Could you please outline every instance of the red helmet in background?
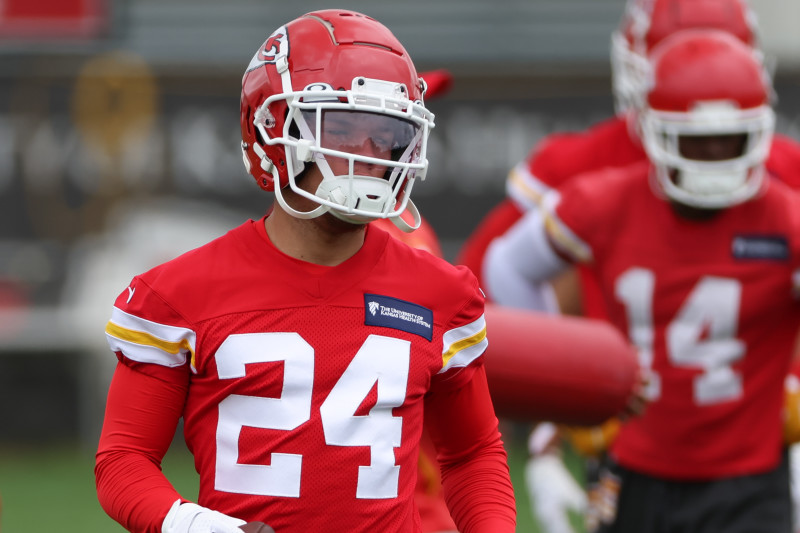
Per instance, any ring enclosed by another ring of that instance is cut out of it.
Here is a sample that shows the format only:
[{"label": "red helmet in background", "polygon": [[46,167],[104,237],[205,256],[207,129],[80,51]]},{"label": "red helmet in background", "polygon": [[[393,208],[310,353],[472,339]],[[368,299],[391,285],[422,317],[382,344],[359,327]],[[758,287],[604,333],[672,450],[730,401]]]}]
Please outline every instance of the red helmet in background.
[{"label": "red helmet in background", "polygon": [[623,113],[631,109],[637,109],[642,102],[644,86],[648,69],[647,57],[652,49],[665,38],[681,30],[700,28],[721,30],[729,33],[753,48],[759,47],[756,15],[743,0],[629,0],[618,28],[612,35],[611,45],[612,84],[617,112]]},{"label": "red helmet in background", "polygon": [[[768,155],[776,119],[771,104],[772,88],[759,54],[728,32],[716,30],[684,30],[665,39],[654,48],[651,54],[652,73],[644,104],[639,115],[644,147],[655,168],[655,176],[667,197],[682,204],[700,208],[714,209],[726,207],[749,200],[760,191],[764,174],[764,163]],[[680,140],[684,137],[720,137],[741,136],[742,152],[728,159],[709,161],[688,158],[681,150]]]},{"label": "red helmet in background", "polygon": [[[343,10],[325,10],[306,14],[277,29],[254,55],[242,79],[241,112],[242,150],[245,166],[261,188],[274,192],[281,206],[296,217],[312,218],[327,212],[354,223],[361,223],[378,218],[390,218],[401,225],[399,214],[409,206],[412,214],[417,212],[409,198],[415,178],[424,179],[427,168],[426,149],[429,131],[433,126],[433,115],[423,106],[424,85],[404,47],[385,26],[364,14]],[[378,124],[382,132],[379,141],[391,149],[391,157],[378,159],[326,145],[322,134],[330,117]],[[317,164],[324,178],[316,192],[309,192],[298,187],[295,179],[309,164]],[[285,203],[281,190],[286,186],[321,205],[309,212],[297,212]],[[355,169],[357,161],[387,169],[382,178],[359,175]],[[335,175],[329,164],[332,157],[346,161],[347,174]]]}]

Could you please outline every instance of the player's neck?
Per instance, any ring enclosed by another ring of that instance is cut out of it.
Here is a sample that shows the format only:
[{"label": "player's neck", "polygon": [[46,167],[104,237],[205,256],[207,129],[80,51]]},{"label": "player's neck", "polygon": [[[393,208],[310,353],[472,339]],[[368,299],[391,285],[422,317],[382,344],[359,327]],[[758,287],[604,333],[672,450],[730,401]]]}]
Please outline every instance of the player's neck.
[{"label": "player's neck", "polygon": [[352,224],[338,219],[329,214],[311,219],[301,219],[290,215],[276,205],[265,221],[266,232],[275,247],[282,252],[291,257],[314,264],[329,266],[336,266],[353,256],[363,245],[365,237],[365,226]]},{"label": "player's neck", "polygon": [[714,218],[723,210],[719,209],[715,209],[699,208],[673,201],[670,203],[674,212],[679,216],[684,219],[695,222],[704,222]]}]

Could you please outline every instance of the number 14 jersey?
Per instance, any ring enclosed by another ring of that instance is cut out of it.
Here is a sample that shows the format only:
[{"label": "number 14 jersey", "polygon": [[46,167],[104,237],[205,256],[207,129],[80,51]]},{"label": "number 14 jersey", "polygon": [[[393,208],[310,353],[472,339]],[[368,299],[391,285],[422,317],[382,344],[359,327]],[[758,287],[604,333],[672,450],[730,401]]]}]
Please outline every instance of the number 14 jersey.
[{"label": "number 14 jersey", "polygon": [[775,180],[769,180],[764,193],[751,201],[720,211],[706,220],[691,220],[678,216],[668,201],[657,196],[647,163],[580,176],[563,187],[547,232],[557,247],[577,260],[586,262],[599,279],[610,320],[637,346],[641,365],[650,372],[648,392],[651,400],[642,416],[632,417],[623,427],[611,450],[621,465],[664,478],[703,480],[768,471],[779,463],[782,441],[783,380],[787,373],[800,323],[800,195]]}]

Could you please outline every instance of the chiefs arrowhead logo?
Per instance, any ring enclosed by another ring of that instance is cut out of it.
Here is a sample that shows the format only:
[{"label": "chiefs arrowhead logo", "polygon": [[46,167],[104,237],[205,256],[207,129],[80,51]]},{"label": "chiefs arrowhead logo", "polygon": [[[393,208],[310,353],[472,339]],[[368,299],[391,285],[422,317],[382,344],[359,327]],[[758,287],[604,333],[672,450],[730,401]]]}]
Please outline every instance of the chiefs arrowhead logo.
[{"label": "chiefs arrowhead logo", "polygon": [[288,56],[289,46],[286,28],[282,26],[275,31],[267,40],[264,44],[256,53],[248,66],[247,71],[248,72],[266,64],[274,64],[279,56]]}]

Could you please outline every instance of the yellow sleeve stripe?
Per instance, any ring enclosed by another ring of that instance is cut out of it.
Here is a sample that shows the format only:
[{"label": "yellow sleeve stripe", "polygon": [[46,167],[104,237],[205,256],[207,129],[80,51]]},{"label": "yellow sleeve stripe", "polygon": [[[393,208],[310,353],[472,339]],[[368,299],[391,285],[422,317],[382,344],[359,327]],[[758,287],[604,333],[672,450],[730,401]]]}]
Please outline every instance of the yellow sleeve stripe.
[{"label": "yellow sleeve stripe", "polygon": [[558,247],[576,260],[582,262],[591,262],[593,258],[591,247],[578,237],[556,217],[545,211],[545,229],[547,234]]},{"label": "yellow sleeve stripe", "polygon": [[536,177],[531,174],[523,162],[514,167],[509,173],[506,183],[507,194],[512,197],[515,201],[526,206],[528,209],[540,205],[544,194],[551,188],[541,183]]},{"label": "yellow sleeve stripe", "polygon": [[446,366],[455,355],[462,350],[480,343],[486,338],[486,330],[485,328],[476,335],[453,344],[448,351],[444,353],[442,357],[443,361],[443,366]]},{"label": "yellow sleeve stripe", "polygon": [[438,373],[443,373],[452,368],[466,366],[479,357],[485,350],[488,345],[484,315],[470,324],[446,332],[444,336],[444,350],[442,356],[442,368]]},{"label": "yellow sleeve stripe", "polygon": [[106,326],[105,330],[107,334],[121,340],[136,344],[149,346],[160,349],[170,354],[177,355],[183,350],[191,352],[191,347],[186,339],[176,342],[172,342],[157,338],[150,334],[145,332],[130,330],[119,326],[110,321]]},{"label": "yellow sleeve stripe", "polygon": [[193,372],[196,368],[195,353],[195,342],[196,336],[193,330],[185,327],[172,326],[151,321],[124,312],[118,308],[113,307],[112,316],[105,329],[107,341],[111,350],[121,352],[130,359],[138,362],[158,364],[164,366],[173,367],[185,364],[189,355]]}]

